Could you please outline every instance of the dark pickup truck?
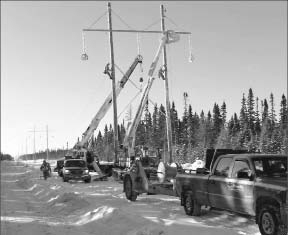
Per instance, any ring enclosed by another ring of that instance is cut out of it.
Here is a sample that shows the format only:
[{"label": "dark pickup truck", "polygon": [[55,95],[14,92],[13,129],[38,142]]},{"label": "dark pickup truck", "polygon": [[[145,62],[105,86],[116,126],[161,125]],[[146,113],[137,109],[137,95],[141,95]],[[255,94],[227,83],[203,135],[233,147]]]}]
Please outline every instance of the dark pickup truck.
[{"label": "dark pickup truck", "polygon": [[287,184],[287,155],[259,154],[229,154],[219,156],[213,163],[210,171],[200,167],[195,173],[187,172],[178,173],[176,177],[176,191],[181,199],[181,204],[184,208],[187,215],[199,216],[201,213],[201,206],[203,205],[226,210],[254,217],[262,235],[266,235],[287,234],[288,193]]}]

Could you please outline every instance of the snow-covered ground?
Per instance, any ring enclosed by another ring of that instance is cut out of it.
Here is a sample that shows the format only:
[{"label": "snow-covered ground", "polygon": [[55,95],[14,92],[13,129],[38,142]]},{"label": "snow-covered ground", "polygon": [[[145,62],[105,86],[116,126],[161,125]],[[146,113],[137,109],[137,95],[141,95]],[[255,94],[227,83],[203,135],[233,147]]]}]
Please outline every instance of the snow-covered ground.
[{"label": "snow-covered ground", "polygon": [[[92,181],[89,185],[82,182],[74,182],[64,183],[60,177],[55,173],[46,181],[41,178],[39,167],[43,161],[17,162],[11,162],[3,161],[1,165],[1,235],[62,235],[66,234],[73,235],[167,235],[183,235],[187,234],[204,235],[259,235],[258,228],[252,220],[225,212],[204,209],[200,217],[188,217],[181,206],[178,198],[161,195],[142,195],[138,197],[136,202],[131,202],[126,199],[122,189],[122,184],[111,179],[107,181]],[[56,162],[49,161],[53,170]]]}]

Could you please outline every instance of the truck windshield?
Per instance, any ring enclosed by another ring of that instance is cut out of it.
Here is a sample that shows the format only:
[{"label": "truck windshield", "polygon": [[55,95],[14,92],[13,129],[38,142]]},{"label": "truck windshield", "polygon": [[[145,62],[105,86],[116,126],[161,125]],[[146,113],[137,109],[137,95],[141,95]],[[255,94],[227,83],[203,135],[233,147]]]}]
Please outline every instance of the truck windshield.
[{"label": "truck windshield", "polygon": [[270,158],[257,158],[253,159],[253,163],[256,171],[256,175],[259,176],[281,177],[287,177],[287,158],[285,157],[272,157]]},{"label": "truck windshield", "polygon": [[85,161],[66,161],[65,163],[65,167],[85,167],[86,165]]}]

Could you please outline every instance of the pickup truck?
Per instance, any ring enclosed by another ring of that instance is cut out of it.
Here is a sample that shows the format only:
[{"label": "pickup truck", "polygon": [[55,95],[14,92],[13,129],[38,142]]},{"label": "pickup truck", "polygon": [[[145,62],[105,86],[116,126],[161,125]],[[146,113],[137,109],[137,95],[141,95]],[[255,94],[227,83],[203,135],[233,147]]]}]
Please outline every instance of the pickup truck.
[{"label": "pickup truck", "polygon": [[181,204],[184,208],[187,215],[197,216],[201,215],[201,206],[203,205],[230,211],[240,214],[251,216],[254,218],[262,235],[270,235],[283,234],[287,235],[288,193],[287,182],[287,155],[245,153],[243,154],[230,154],[218,156],[210,169],[198,168],[195,173],[187,172],[178,173],[176,177],[176,191],[181,200]]},{"label": "pickup truck", "polygon": [[68,159],[64,161],[64,165],[62,170],[63,178],[63,182],[67,182],[70,180],[82,180],[86,183],[90,183],[91,181],[91,176],[89,173],[89,172],[86,161],[85,161],[81,159]]}]

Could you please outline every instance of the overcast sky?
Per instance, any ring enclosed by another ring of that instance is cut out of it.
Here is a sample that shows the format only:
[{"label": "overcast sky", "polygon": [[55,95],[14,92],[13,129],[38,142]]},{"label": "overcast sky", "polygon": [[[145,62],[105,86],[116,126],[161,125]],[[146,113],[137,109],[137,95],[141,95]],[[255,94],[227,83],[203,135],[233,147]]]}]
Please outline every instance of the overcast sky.
[{"label": "overcast sky", "polygon": [[[106,97],[111,91],[111,80],[103,73],[105,65],[109,62],[109,51],[108,34],[101,32],[86,32],[86,44],[89,60],[85,62],[80,60],[82,49],[82,41],[81,32],[83,28],[88,28],[95,20],[104,15],[92,28],[107,29],[107,2],[84,2],[80,1],[48,2],[1,1],[1,151],[14,155],[26,153],[26,147],[29,154],[33,152],[33,128],[41,132],[36,132],[36,150],[46,150],[46,124],[49,128],[49,148],[61,148],[74,145],[78,137],[84,132]],[[188,36],[182,36],[179,42],[169,45],[167,49],[170,93],[170,99],[174,101],[181,117],[183,110],[183,93],[188,92],[188,101],[192,106],[193,112],[212,111],[215,102],[221,105],[225,100],[229,117],[235,112],[239,115],[242,93],[247,94],[250,87],[260,100],[269,99],[270,92],[274,94],[277,113],[282,94],[287,94],[287,1],[233,1],[229,2],[211,1],[169,1],[165,2],[149,1],[112,2],[112,20],[114,29],[139,29],[160,30],[160,5],[164,4],[166,10],[166,28],[192,32],[191,43],[195,60],[192,64],[188,62],[189,49]],[[146,84],[148,70],[159,44],[160,35],[144,34],[140,35],[138,45],[136,33],[114,33],[115,63],[125,72],[131,64],[140,49],[143,59],[143,74],[137,67],[130,79],[138,85],[139,77],[143,77]],[[138,92],[129,82],[118,98],[118,107],[119,121],[123,120],[126,106]],[[154,82],[150,97],[156,104],[164,103],[164,82],[157,78]],[[112,123],[112,108],[98,128],[102,131],[105,123]],[[131,103],[134,113],[140,96]],[[121,73],[116,69],[116,80],[122,79]]]}]

